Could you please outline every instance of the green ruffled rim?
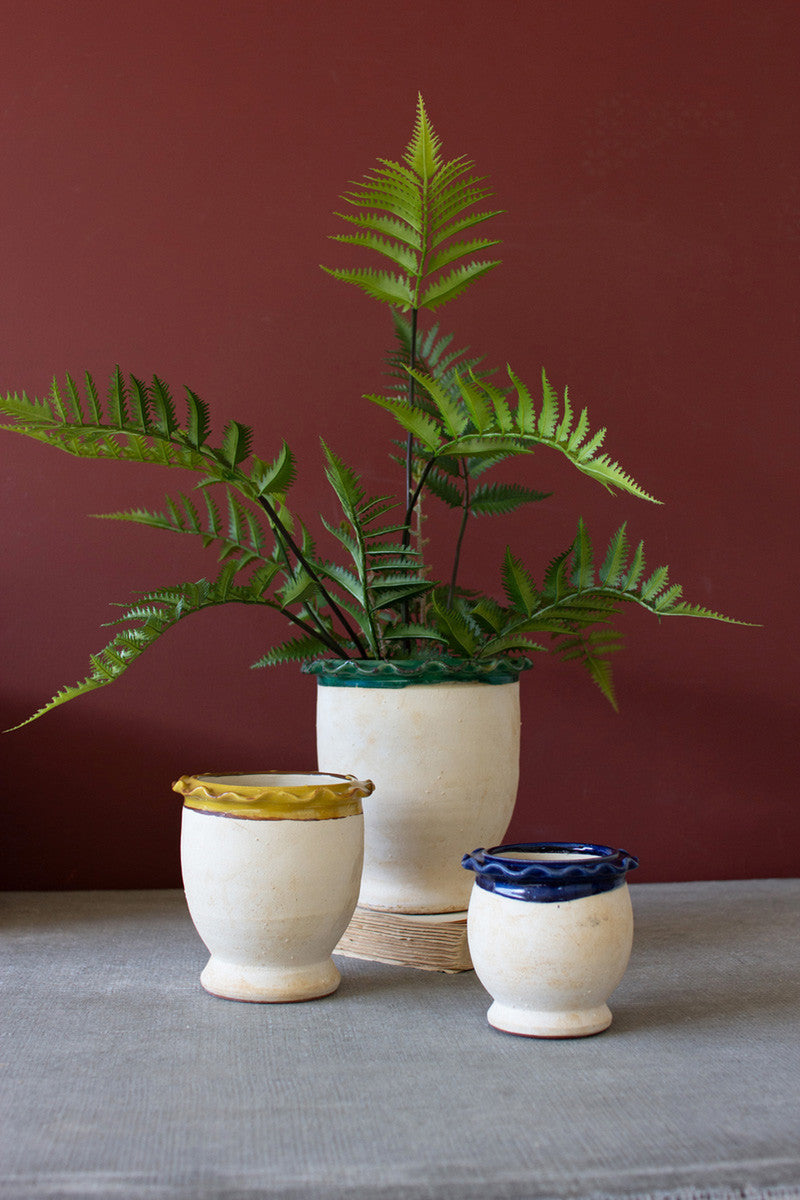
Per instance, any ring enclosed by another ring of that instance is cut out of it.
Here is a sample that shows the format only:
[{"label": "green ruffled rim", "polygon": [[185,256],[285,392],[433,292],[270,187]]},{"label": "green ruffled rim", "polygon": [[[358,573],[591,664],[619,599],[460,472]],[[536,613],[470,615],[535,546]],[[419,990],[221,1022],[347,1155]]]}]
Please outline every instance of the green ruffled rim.
[{"label": "green ruffled rim", "polygon": [[302,672],[317,676],[319,686],[339,687],[398,688],[420,685],[456,682],[478,682],[496,685],[517,682],[520,673],[532,667],[530,660],[523,658],[501,658],[482,660],[450,658],[443,656],[438,658],[415,658],[391,660],[359,659],[321,659],[302,665]]}]

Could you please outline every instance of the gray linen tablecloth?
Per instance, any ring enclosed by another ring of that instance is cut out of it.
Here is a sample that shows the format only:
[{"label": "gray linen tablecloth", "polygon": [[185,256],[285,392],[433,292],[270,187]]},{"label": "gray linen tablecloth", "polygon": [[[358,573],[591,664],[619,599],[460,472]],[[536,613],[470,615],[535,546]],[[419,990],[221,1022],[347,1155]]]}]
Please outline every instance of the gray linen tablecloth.
[{"label": "gray linen tablecloth", "polygon": [[293,1005],[250,1005],[217,1000],[202,991],[197,978],[207,957],[178,891],[1,894],[0,1198],[7,1200],[114,1197],[126,1200],[277,1200],[576,1200],[587,1197],[800,1198],[800,880],[757,881],[631,886],[637,931],[629,971],[611,1001],[615,1022],[597,1038],[556,1041],[521,1039],[492,1030],[484,1019],[489,1000],[474,973],[447,975],[339,958],[344,982],[331,998]]}]

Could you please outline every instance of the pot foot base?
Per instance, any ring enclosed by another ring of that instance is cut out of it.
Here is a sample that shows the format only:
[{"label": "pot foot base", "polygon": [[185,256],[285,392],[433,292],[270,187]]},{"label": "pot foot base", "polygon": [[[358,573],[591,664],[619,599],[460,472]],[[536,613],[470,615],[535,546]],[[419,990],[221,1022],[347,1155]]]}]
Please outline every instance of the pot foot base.
[{"label": "pot foot base", "polygon": [[250,967],[224,961],[212,956],[200,977],[201,986],[211,994],[220,998],[257,1003],[278,1003],[304,1001],[328,995],[336,990],[341,980],[340,973],[332,960],[304,967],[283,969]]},{"label": "pot foot base", "polygon": [[467,940],[467,911],[435,914],[401,913],[369,909],[359,904],[346,931],[336,948],[336,953],[346,956],[422,969],[455,973],[472,969]]},{"label": "pot foot base", "polygon": [[546,1038],[563,1038],[588,1036],[602,1032],[611,1024],[612,1016],[610,1009],[604,1004],[587,1010],[559,1012],[527,1010],[501,1004],[495,1001],[488,1010],[487,1017],[489,1024],[501,1031],[522,1036]]}]

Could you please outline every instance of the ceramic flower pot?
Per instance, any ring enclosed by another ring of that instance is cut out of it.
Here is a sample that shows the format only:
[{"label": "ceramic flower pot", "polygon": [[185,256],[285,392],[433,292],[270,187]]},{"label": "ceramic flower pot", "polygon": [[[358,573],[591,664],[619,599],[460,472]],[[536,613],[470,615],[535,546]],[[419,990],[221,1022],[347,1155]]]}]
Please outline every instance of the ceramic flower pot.
[{"label": "ceramic flower pot", "polygon": [[477,873],[469,903],[467,926],[470,952],[477,975],[494,1000],[487,1014],[489,1023],[504,1032],[537,1037],[579,1037],[597,1033],[608,1027],[613,1017],[606,1001],[623,977],[632,948],[633,916],[625,874],[638,865],[638,860],[624,851],[600,845],[572,843],[536,843],[481,849],[463,857],[463,867]]},{"label": "ceramic flower pot", "polygon": [[308,1000],[335,991],[341,976],[330,956],[356,908],[363,852],[362,798],[372,793],[372,783],[349,776],[313,773],[284,774],[271,772],[248,775],[203,775],[182,777],[172,788],[184,797],[181,844],[183,880],[189,912],[211,956],[201,976],[202,986],[212,994],[229,999],[263,1002]]},{"label": "ceramic flower pot", "polygon": [[384,661],[324,660],[305,668],[318,676],[317,715],[317,750],[320,770],[344,762],[360,776],[374,780],[375,791],[365,816],[365,856],[359,905],[399,913],[446,913],[466,910],[471,884],[459,866],[464,845],[490,844],[503,838],[514,808],[519,777],[520,709],[518,673],[523,666],[439,659]]}]

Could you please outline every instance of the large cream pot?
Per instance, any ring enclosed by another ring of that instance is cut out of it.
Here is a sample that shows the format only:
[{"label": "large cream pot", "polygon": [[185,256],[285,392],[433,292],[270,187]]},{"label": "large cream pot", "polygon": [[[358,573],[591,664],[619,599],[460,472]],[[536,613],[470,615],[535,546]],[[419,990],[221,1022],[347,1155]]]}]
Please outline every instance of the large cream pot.
[{"label": "large cream pot", "polygon": [[317,701],[317,752],[320,771],[339,763],[376,785],[365,816],[365,853],[359,904],[367,908],[404,913],[439,913],[463,911],[467,906],[471,883],[459,866],[466,846],[499,842],[507,830],[515,805],[519,775],[520,729],[519,679],[513,670],[461,671],[446,663],[432,672],[430,661],[359,664],[324,662],[319,677]]}]

